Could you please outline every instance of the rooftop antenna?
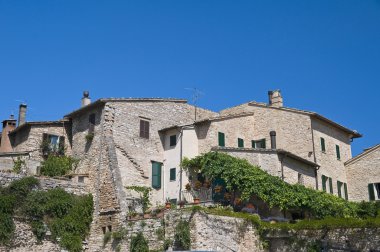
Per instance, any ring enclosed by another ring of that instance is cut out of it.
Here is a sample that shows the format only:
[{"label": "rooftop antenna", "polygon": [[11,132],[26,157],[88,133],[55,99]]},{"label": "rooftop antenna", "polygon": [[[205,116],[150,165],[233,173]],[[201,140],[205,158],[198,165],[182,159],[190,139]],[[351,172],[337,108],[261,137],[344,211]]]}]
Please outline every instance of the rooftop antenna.
[{"label": "rooftop antenna", "polygon": [[204,93],[198,89],[196,88],[186,88],[184,89],[192,91],[192,99],[191,99],[193,104],[195,108],[194,115],[194,121],[198,120],[197,119],[197,103],[200,97],[200,96],[204,95]]}]

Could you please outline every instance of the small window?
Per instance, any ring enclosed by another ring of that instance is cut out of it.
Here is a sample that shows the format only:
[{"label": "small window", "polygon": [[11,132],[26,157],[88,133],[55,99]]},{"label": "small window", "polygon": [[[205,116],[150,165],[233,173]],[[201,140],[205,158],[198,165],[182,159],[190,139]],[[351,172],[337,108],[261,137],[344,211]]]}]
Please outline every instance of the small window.
[{"label": "small window", "polygon": [[331,177],[327,178],[329,179],[329,185],[330,193],[333,194],[333,187],[332,178]]},{"label": "small window", "polygon": [[263,139],[254,141],[256,140],[253,140],[252,142],[252,148],[260,148],[265,149],[266,147],[266,139],[265,138]]},{"label": "small window", "polygon": [[177,140],[177,136],[176,135],[172,135],[171,137],[170,135],[170,147],[175,146],[176,146]]},{"label": "small window", "polygon": [[177,204],[177,200],[178,199],[174,198],[169,200],[171,204],[176,205]]},{"label": "small window", "polygon": [[369,198],[370,201],[379,200],[380,200],[380,183],[370,183],[372,184],[368,184]]},{"label": "small window", "polygon": [[112,226],[110,224],[108,227],[108,232],[112,232]]},{"label": "small window", "polygon": [[106,232],[106,227],[102,227],[102,231],[104,235]]},{"label": "small window", "polygon": [[158,162],[154,162],[153,160],[152,165],[152,187],[156,189],[160,189],[161,187],[161,172],[162,164]]},{"label": "small window", "polygon": [[225,134],[221,132],[218,132],[218,145],[221,147],[225,147]]},{"label": "small window", "polygon": [[175,181],[176,179],[176,168],[171,168],[170,171],[170,181]]},{"label": "small window", "polygon": [[340,149],[338,145],[336,145],[336,152],[337,160],[340,160],[341,156],[340,155]]},{"label": "small window", "polygon": [[321,137],[320,139],[321,141],[321,150],[322,152],[326,152],[325,143],[325,139]]},{"label": "small window", "polygon": [[342,196],[342,192],[341,191],[343,183],[339,181],[337,181],[337,185],[338,195],[341,199]]},{"label": "small window", "polygon": [[347,185],[348,184],[344,183],[344,187],[345,199],[348,200],[348,194]]},{"label": "small window", "polygon": [[323,174],[321,180],[322,178],[322,188],[325,193],[327,190],[327,184],[326,186],[327,182],[328,177],[327,177],[324,175]]},{"label": "small window", "polygon": [[244,140],[240,138],[238,138],[238,147],[240,148],[244,148]]},{"label": "small window", "polygon": [[84,183],[84,176],[78,176],[78,183]]},{"label": "small window", "polygon": [[54,154],[63,155],[64,153],[64,144],[65,138],[62,136],[53,135],[44,133],[43,136],[43,138],[41,146],[42,151],[44,156],[46,156],[50,154]]},{"label": "small window", "polygon": [[144,138],[149,139],[149,121],[144,120],[140,120],[140,137]]}]

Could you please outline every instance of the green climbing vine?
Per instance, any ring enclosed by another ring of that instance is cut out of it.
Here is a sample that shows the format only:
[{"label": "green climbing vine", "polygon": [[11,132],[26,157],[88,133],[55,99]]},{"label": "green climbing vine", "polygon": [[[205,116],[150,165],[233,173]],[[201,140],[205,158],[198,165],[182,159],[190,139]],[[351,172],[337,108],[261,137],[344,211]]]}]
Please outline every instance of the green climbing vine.
[{"label": "green climbing vine", "polygon": [[149,198],[149,195],[152,189],[150,187],[140,186],[129,186],[125,188],[128,189],[133,190],[140,193],[140,198],[142,205],[143,212],[145,213],[147,210],[151,205]]}]

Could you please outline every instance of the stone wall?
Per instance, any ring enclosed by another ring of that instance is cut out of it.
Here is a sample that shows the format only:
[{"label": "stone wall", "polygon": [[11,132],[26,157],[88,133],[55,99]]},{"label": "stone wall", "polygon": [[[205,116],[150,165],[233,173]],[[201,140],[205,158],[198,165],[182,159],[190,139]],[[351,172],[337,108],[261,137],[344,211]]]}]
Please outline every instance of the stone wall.
[{"label": "stone wall", "polygon": [[[70,180],[57,179],[45,177],[36,177],[40,182],[41,189],[46,190],[57,188],[61,188],[65,190],[66,192],[71,193],[78,195],[84,195],[88,194],[88,190],[86,184],[79,183],[73,182]],[[0,184],[3,188],[4,187],[8,185],[12,182],[16,180],[18,180],[26,176],[12,173],[0,173]]]},{"label": "stone wall", "polygon": [[349,194],[349,200],[358,201],[369,201],[368,183],[380,183],[380,145],[372,150],[366,153],[361,157],[346,164],[346,168],[348,181],[347,183]]}]

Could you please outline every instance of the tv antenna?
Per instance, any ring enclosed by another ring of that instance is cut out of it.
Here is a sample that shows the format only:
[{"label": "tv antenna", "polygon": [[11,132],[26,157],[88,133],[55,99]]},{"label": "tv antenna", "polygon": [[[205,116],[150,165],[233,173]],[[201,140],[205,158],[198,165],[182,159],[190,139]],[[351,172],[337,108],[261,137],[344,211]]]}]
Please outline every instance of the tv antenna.
[{"label": "tv antenna", "polygon": [[192,91],[192,97],[191,99],[193,104],[195,108],[194,113],[194,121],[198,120],[197,119],[197,103],[200,97],[200,96],[204,95],[204,93],[198,89],[196,88],[186,88],[184,89]]}]

